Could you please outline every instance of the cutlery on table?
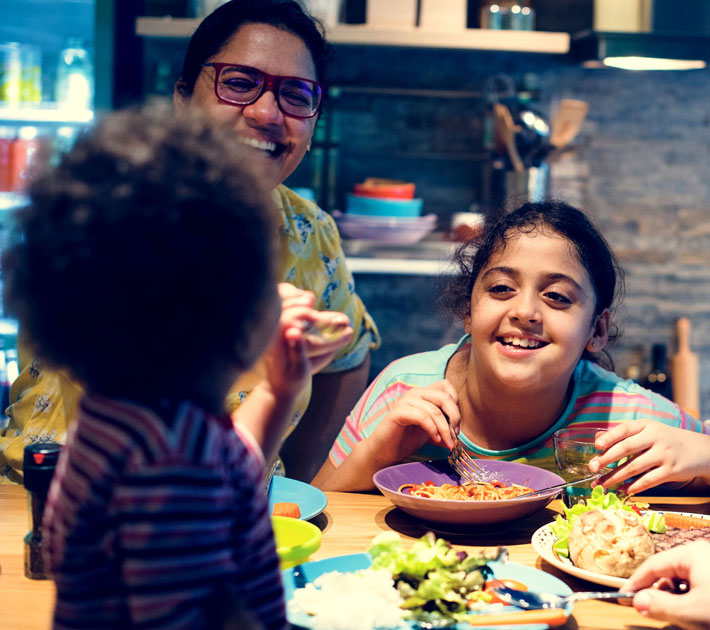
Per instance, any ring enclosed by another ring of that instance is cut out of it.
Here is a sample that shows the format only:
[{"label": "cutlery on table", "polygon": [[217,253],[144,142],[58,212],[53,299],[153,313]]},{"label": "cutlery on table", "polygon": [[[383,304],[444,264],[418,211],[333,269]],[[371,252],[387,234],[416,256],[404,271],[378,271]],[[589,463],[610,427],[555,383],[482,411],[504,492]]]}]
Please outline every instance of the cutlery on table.
[{"label": "cutlery on table", "polygon": [[539,593],[509,588],[497,580],[492,580],[493,592],[501,599],[512,605],[529,610],[550,609],[559,609],[578,601],[590,599],[614,599],[633,598],[635,592],[608,591],[604,592],[579,592],[564,596],[548,593]]},{"label": "cutlery on table", "polygon": [[561,490],[565,488],[592,481],[598,479],[609,470],[606,469],[594,474],[571,481],[539,489],[513,497],[511,500],[521,498],[528,498],[535,495],[547,493],[553,490]]}]

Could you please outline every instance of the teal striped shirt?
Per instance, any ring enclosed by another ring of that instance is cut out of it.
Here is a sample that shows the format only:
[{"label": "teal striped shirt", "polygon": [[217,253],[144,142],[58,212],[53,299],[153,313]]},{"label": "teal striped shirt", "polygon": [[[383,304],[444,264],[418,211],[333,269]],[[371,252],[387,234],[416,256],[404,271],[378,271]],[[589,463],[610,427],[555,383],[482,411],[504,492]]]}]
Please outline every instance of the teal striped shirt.
[{"label": "teal striped shirt", "polygon": [[[461,433],[461,440],[474,458],[484,458],[523,462],[556,472],[552,434],[560,428],[609,425],[640,419],[656,420],[670,426],[700,432],[710,433],[710,429],[681,409],[678,405],[632,381],[624,379],[590,361],[580,360],[573,374],[573,389],[568,405],[557,421],[543,434],[522,445],[507,450],[490,450],[477,445]],[[346,420],[330,452],[330,461],[337,467],[344,461],[357,443],[372,434],[377,425],[403,395],[412,388],[428,386],[445,378],[446,367],[453,354],[470,342],[467,334],[456,344],[450,344],[437,350],[408,356],[393,362],[379,374],[357,403]],[[428,443],[411,459],[426,460],[446,459],[449,449]]]}]

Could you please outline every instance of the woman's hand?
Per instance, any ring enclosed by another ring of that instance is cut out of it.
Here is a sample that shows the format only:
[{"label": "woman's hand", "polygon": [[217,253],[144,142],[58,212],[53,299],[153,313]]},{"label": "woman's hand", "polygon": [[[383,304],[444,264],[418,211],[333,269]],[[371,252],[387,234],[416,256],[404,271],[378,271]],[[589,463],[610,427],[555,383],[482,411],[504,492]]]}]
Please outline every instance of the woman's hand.
[{"label": "woman's hand", "polygon": [[[679,546],[652,556],[630,577],[621,590],[630,591],[640,590],[633,598],[633,605],[642,615],[676,624],[689,630],[710,629],[710,607],[707,602],[710,598],[710,543],[699,541]],[[650,587],[660,580],[685,580],[689,586],[689,592],[682,594],[675,594]]]},{"label": "woman's hand", "polygon": [[457,433],[461,421],[456,390],[448,380],[442,380],[425,387],[412,389],[402,396],[382,420],[374,431],[364,442],[367,446],[370,457],[378,469],[400,462],[406,457],[416,452],[428,441],[451,448],[455,445],[449,424]]},{"label": "woman's hand", "polygon": [[608,465],[628,457],[630,459],[600,479],[600,483],[606,488],[619,484],[633,477],[639,477],[623,489],[630,494],[634,494],[666,482],[688,481],[697,477],[710,478],[710,436],[682,429],[667,426],[659,422],[650,420],[639,420],[618,425],[607,431],[599,432],[595,437],[595,446],[603,452],[590,461],[589,467],[592,472],[596,472]]},{"label": "woman's hand", "polygon": [[302,333],[311,373],[316,373],[331,362],[336,351],[349,343],[354,332],[347,315],[334,311],[318,311],[314,309],[315,297],[312,292],[302,290],[288,283],[280,283],[278,287],[282,305],[282,323],[293,329],[290,334],[293,338],[297,337],[295,329],[299,329]]}]

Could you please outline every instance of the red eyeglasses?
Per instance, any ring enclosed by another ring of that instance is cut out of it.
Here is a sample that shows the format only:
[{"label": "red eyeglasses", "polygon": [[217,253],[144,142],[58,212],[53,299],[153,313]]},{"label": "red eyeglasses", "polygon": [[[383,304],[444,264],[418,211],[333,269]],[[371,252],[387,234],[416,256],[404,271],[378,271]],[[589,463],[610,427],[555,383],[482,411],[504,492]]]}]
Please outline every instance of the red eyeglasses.
[{"label": "red eyeglasses", "polygon": [[294,118],[305,119],[315,116],[320,110],[324,88],[323,84],[307,79],[290,76],[275,76],[249,66],[217,62],[201,64],[205,67],[215,68],[214,85],[215,95],[219,101],[236,106],[245,106],[256,102],[267,88],[275,94],[279,109],[286,115]]}]

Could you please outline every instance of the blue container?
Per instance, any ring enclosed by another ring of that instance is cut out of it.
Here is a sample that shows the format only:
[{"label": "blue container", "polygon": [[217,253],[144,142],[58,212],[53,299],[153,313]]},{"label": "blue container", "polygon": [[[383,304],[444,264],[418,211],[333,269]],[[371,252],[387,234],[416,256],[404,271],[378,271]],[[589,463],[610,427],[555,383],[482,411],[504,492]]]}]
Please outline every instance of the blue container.
[{"label": "blue container", "polygon": [[389,217],[416,217],[421,215],[423,203],[423,199],[395,199],[368,197],[348,194],[347,199],[347,213],[354,215]]}]

